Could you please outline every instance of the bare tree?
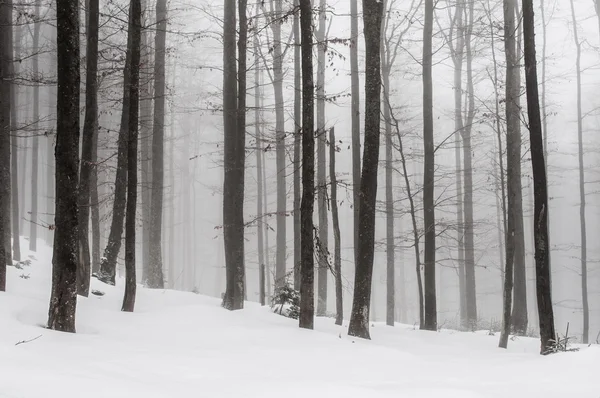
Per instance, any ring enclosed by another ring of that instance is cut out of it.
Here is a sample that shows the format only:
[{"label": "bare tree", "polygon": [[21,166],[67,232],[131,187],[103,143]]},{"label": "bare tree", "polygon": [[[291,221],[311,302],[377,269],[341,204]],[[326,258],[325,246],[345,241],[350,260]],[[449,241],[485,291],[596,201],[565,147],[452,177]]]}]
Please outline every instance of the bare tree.
[{"label": "bare tree", "polygon": [[516,49],[516,31],[514,9],[517,0],[504,0],[504,27],[506,66],[506,115],[507,137],[507,221],[505,243],[506,241],[506,263],[504,275],[503,306],[503,327],[499,344],[500,348],[506,348],[510,332],[514,273],[515,241],[515,223],[516,219],[515,204],[517,192],[520,188],[519,180],[521,176],[517,173],[516,164],[520,163],[519,150],[520,141],[519,134],[519,110],[517,100],[519,95],[518,76],[519,70]]},{"label": "bare tree", "polygon": [[165,113],[165,93],[166,83],[165,79],[166,61],[167,7],[167,0],[158,0],[156,7],[156,25],[154,71],[154,108],[152,142],[152,151],[151,204],[149,240],[150,244],[149,253],[149,266],[147,282],[148,287],[162,289],[164,284],[162,253],[162,216],[164,192],[164,135]]},{"label": "bare tree", "polygon": [[546,353],[552,345],[555,334],[551,292],[549,259],[550,255],[548,243],[548,195],[541,120],[539,102],[535,45],[535,30],[533,0],[522,0],[526,84],[532,167],[533,167],[534,191],[534,226],[536,277],[536,284],[541,342],[541,353]]},{"label": "bare tree", "polygon": [[[19,119],[18,114],[19,92],[19,87],[17,83],[13,81],[11,85],[11,99],[12,103],[11,110],[11,160],[11,187],[12,221],[12,229],[13,239],[12,246],[13,258],[16,262],[21,260],[20,238],[20,226],[19,195],[18,176],[19,172],[18,166],[18,131]],[[13,60],[20,60],[22,28],[19,24],[19,20],[17,17],[17,25],[14,29],[14,51]],[[11,74],[16,77],[19,72],[19,62],[12,62],[13,69]],[[23,174],[24,170],[19,171]]]},{"label": "bare tree", "polygon": [[239,55],[237,68],[235,63],[236,57],[236,48],[235,44],[236,32],[236,8],[234,0],[225,0],[224,41],[224,91],[225,165],[223,200],[223,214],[225,245],[226,271],[226,289],[222,304],[226,309],[233,310],[242,309],[244,304],[244,227],[243,212],[245,145],[246,51],[247,33],[246,0],[239,0],[238,4],[239,22],[239,32],[238,47]]},{"label": "bare tree", "polygon": [[84,119],[81,156],[79,192],[79,249],[78,288],[78,294],[87,297],[89,293],[90,283],[90,273],[91,263],[89,241],[90,198],[92,180],[91,176],[92,170],[96,166],[93,162],[93,151],[97,147],[98,113],[98,80],[97,76],[98,66],[98,41],[99,19],[99,0],[89,0],[88,19],[86,33],[86,92],[85,96],[86,106]]},{"label": "bare tree", "polygon": [[56,212],[55,217],[56,227],[53,254],[52,288],[49,308],[48,329],[75,333],[75,321],[77,298],[78,204],[79,125],[80,77],[79,20],[79,3],[75,0],[57,0],[57,52],[58,64],[56,150]]},{"label": "bare tree", "polygon": [[360,237],[355,274],[353,302],[348,335],[369,339],[369,317],[373,268],[375,229],[375,213],[377,189],[377,178],[380,143],[381,80],[381,29],[383,13],[383,3],[377,0],[363,0],[363,14],[365,45],[366,50],[365,79],[365,139],[360,191],[359,214],[359,231]]},{"label": "bare tree", "polygon": [[326,0],[320,0],[318,17],[319,21],[318,30],[316,35],[317,43],[317,84],[316,89],[317,113],[317,196],[319,227],[318,230],[319,243],[318,260],[317,316],[325,316],[327,311],[327,295],[328,285],[327,281],[329,268],[328,259],[328,221],[327,190],[326,155],[326,146],[327,136],[325,126],[325,58],[327,49],[326,36]]},{"label": "bare tree", "polygon": [[126,279],[122,311],[133,312],[135,304],[136,290],[136,215],[138,180],[137,176],[138,158],[138,134],[139,98],[141,46],[141,0],[131,0],[129,12],[128,50],[131,54],[131,61],[129,95],[130,99],[128,122],[128,179],[125,234],[125,257]]},{"label": "bare tree", "polygon": [[314,152],[315,148],[314,141],[314,92],[312,56],[312,9],[310,0],[299,0],[300,12],[301,51],[302,57],[302,175],[303,192],[301,206],[301,272],[299,328],[313,329],[314,325],[314,250],[313,219],[315,188],[314,183]]},{"label": "bare tree", "polygon": [[351,120],[352,154],[353,203],[354,251],[354,256],[355,264],[358,264],[359,226],[359,212],[361,168],[360,149],[360,94],[359,81],[358,58],[358,43],[359,39],[358,28],[358,0],[350,0],[351,26],[350,60],[351,68]]},{"label": "bare tree", "polygon": [[583,138],[582,94],[581,81],[581,43],[579,39],[574,4],[573,0],[570,1],[572,17],[574,40],[576,48],[577,101],[577,120],[578,142],[579,180],[580,208],[580,233],[581,245],[580,249],[582,297],[583,315],[583,330],[582,343],[587,345],[589,338],[589,311],[587,271],[587,244],[586,221],[586,207],[585,186],[584,163]]},{"label": "bare tree", "polygon": [[342,281],[341,258],[341,236],[339,222],[339,218],[337,198],[337,183],[335,159],[335,154],[338,149],[336,142],[334,126],[330,129],[329,144],[329,158],[331,189],[331,204],[334,240],[334,267],[336,302],[336,319],[335,323],[342,326],[343,320],[343,298]]},{"label": "bare tree", "polygon": [[[10,1],[4,0],[0,3],[0,122],[0,185],[3,189],[0,189],[0,291],[6,291],[6,267],[7,263],[12,265],[10,247],[8,251],[5,242],[6,232],[10,233],[10,190],[5,188],[10,185],[10,114],[11,110],[10,93],[10,66],[11,60],[10,45],[9,41],[10,37],[8,30],[12,30],[12,7]],[[4,210],[8,208],[8,213]]]},{"label": "bare tree", "polygon": [[[32,149],[31,180],[31,213],[30,232],[29,251],[37,251],[37,235],[38,213],[38,179],[39,165],[38,161],[39,157],[39,139],[37,131],[33,138]],[[34,55],[32,67],[34,76],[38,79],[39,69],[39,46],[41,22],[39,20],[41,0],[36,0],[35,7],[36,22],[34,23],[33,46]],[[38,131],[39,127],[40,114],[39,110],[40,100],[40,88],[38,83],[33,87],[33,123]]]},{"label": "bare tree", "polygon": [[294,5],[295,9],[293,23],[294,45],[294,167],[293,172],[294,194],[294,211],[293,215],[294,223],[294,289],[299,291],[301,279],[301,247],[300,243],[301,229],[301,221],[300,210],[302,193],[301,190],[301,180],[300,175],[301,167],[300,163],[301,155],[302,129],[302,110],[301,95],[302,91],[301,82],[300,18],[297,10],[299,6],[298,0],[294,0]]},{"label": "bare tree", "polygon": [[436,234],[435,230],[434,175],[435,170],[433,126],[433,95],[432,72],[432,58],[433,52],[432,47],[433,25],[433,0],[425,0],[425,7],[423,35],[423,59],[422,63],[423,75],[423,129],[424,145],[424,178],[423,195],[425,238],[424,257],[424,320],[423,329],[437,331],[437,313],[435,271],[435,242]]}]

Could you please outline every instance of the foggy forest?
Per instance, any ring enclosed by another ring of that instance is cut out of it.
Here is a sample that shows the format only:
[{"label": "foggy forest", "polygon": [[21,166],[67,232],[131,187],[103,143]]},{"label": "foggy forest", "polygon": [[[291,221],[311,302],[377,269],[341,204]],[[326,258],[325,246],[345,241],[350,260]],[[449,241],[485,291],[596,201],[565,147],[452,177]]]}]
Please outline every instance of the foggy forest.
[{"label": "foggy forest", "polygon": [[104,397],[131,390],[128,396],[244,396],[505,397],[599,397],[600,383],[594,370],[600,362],[600,244],[600,113],[600,102],[594,93],[600,82],[600,0],[27,0],[0,0],[0,397],[55,396],[25,381],[20,371],[49,382],[57,397],[81,396],[94,376],[105,381],[85,395]]}]

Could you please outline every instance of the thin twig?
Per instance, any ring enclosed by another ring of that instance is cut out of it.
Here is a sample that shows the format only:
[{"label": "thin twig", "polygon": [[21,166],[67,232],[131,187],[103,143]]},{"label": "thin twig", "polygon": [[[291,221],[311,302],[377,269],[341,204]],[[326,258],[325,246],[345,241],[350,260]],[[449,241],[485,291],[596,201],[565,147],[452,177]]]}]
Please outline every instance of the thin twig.
[{"label": "thin twig", "polygon": [[16,343],[15,346],[22,344],[28,343],[38,339],[43,336],[41,335],[40,335],[36,337],[28,340],[23,340]]}]

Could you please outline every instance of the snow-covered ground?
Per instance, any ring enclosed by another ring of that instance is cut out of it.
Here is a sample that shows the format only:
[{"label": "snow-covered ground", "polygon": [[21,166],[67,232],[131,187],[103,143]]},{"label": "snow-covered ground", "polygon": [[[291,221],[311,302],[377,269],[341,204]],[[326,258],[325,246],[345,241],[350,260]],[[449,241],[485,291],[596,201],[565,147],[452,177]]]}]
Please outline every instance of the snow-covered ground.
[{"label": "snow-covered ground", "polygon": [[[221,308],[219,300],[190,293],[138,289],[135,313],[121,313],[122,283],[113,288],[94,281],[91,287],[104,291],[105,295],[79,299],[77,311],[77,334],[64,334],[45,329],[51,276],[50,249],[42,246],[32,264],[22,270],[9,266],[7,293],[0,293],[0,397],[20,398],[91,397],[208,397],[313,398],[328,397],[493,398],[600,398],[600,346],[583,347],[579,352],[558,354],[545,357],[538,355],[539,340],[519,338],[509,342],[509,350],[497,349],[498,337],[486,333],[426,332],[415,330],[411,325],[398,325],[393,328],[377,323],[372,326],[372,341],[362,341],[346,336],[346,327],[336,327],[331,319],[317,319],[315,331],[299,330],[296,322],[274,314],[254,303],[247,303],[245,310],[231,313]],[[30,343],[14,344],[39,337]]]}]

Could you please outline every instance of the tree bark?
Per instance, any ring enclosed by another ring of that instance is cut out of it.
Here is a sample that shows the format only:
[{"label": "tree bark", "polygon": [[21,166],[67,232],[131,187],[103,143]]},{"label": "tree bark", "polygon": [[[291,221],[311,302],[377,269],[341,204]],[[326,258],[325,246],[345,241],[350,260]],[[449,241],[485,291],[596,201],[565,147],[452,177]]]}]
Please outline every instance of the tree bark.
[{"label": "tree bark", "polygon": [[12,263],[10,248],[8,251],[5,243],[6,232],[10,233],[10,227],[7,232],[7,226],[10,222],[10,212],[4,211],[8,207],[10,210],[10,189],[5,188],[10,186],[10,115],[11,111],[10,92],[10,65],[11,61],[10,44],[10,31],[12,28],[12,7],[9,0],[0,1],[0,188],[0,231],[0,291],[6,291],[6,265]]},{"label": "tree bark", "polygon": [[49,308],[48,329],[75,333],[75,321],[77,298],[78,202],[79,124],[80,88],[79,21],[79,3],[74,0],[57,0],[57,36],[58,80],[57,103],[56,180],[57,195],[55,216],[56,226],[53,253],[52,289]]},{"label": "tree bark", "polygon": [[375,226],[375,215],[380,138],[381,78],[381,61],[380,56],[383,3],[377,0],[363,0],[363,16],[366,54],[365,77],[365,139],[360,191],[359,214],[359,228],[360,238],[355,275],[353,303],[348,333],[353,336],[370,339],[369,328],[369,319],[374,252]]},{"label": "tree bark", "polygon": [[586,208],[585,185],[584,162],[583,137],[582,95],[581,84],[581,42],[579,41],[577,25],[573,0],[570,1],[572,17],[574,40],[577,51],[576,62],[577,84],[577,120],[578,142],[579,183],[580,205],[580,233],[581,245],[580,249],[582,298],[583,316],[583,329],[582,344],[588,344],[589,336],[589,308],[587,278],[587,245],[586,222]]},{"label": "tree bark", "polygon": [[239,0],[239,33],[238,48],[239,54],[237,68],[235,62],[236,47],[235,38],[236,27],[235,0],[225,0],[224,42],[224,106],[225,150],[224,201],[223,212],[225,247],[226,271],[226,289],[223,301],[223,307],[230,310],[242,309],[244,304],[244,232],[243,209],[244,185],[245,139],[246,55],[247,28],[246,13],[246,0]]},{"label": "tree bark", "polygon": [[330,129],[329,144],[329,170],[331,186],[331,206],[333,227],[334,239],[334,267],[336,302],[336,325],[342,325],[343,321],[343,291],[342,280],[341,257],[341,235],[339,221],[339,216],[337,198],[337,183],[335,159],[335,154],[337,149],[334,126]]},{"label": "tree bark", "polygon": [[[265,273],[264,244],[264,232],[263,195],[263,165],[262,159],[263,151],[261,125],[261,90],[260,81],[261,73],[259,67],[260,63],[258,33],[255,31],[253,40],[255,68],[254,81],[254,99],[255,103],[254,110],[254,128],[256,144],[255,155],[256,153],[256,160],[257,200],[257,221],[256,225],[257,229],[257,247],[259,271],[259,292],[261,305],[265,306]],[[299,212],[295,205],[294,220]],[[296,166],[294,169],[294,183],[296,183]],[[299,276],[295,267],[295,279]],[[296,255],[296,242],[294,255]]]},{"label": "tree bark", "polygon": [[[19,122],[18,118],[19,88],[18,83],[14,82],[11,85],[11,99],[12,103],[11,110],[11,174],[12,218],[12,232],[13,236],[12,243],[13,261],[21,261],[20,236],[20,220],[18,174],[18,160]],[[14,51],[13,60],[20,60],[22,26],[15,26],[14,33]],[[13,76],[18,76],[20,61],[12,64],[12,71]],[[24,169],[19,172],[23,173]]]},{"label": "tree bark", "polygon": [[[141,76],[140,87],[140,127],[139,136],[140,140],[141,186],[142,230],[142,283],[147,284],[149,274],[150,256],[150,234],[151,202],[151,167],[152,111],[152,86],[153,80],[151,74],[152,62],[150,42],[150,33],[148,28],[143,28],[141,36],[142,46],[142,63],[144,72]],[[148,1],[144,1],[144,8],[143,13],[146,27],[149,23]]]},{"label": "tree bark", "polygon": [[271,0],[271,11],[273,17],[270,23],[273,36],[273,84],[275,100],[275,107],[276,121],[275,128],[277,181],[276,179],[277,198],[276,221],[276,250],[275,283],[276,288],[284,286],[286,275],[286,202],[287,188],[286,184],[285,143],[285,115],[283,91],[284,76],[283,71],[283,58],[281,32],[282,0]]},{"label": "tree bark", "polygon": [[475,265],[474,230],[473,189],[473,172],[472,167],[473,149],[471,144],[472,128],[475,110],[474,107],[474,91],[472,61],[473,56],[472,49],[472,37],[474,6],[474,2],[471,0],[466,11],[467,19],[465,33],[466,64],[467,80],[467,99],[468,103],[466,111],[466,124],[461,132],[463,145],[463,151],[464,155],[463,159],[464,187],[464,238],[465,260],[465,294],[467,318],[468,323],[472,328],[477,322],[477,311]]},{"label": "tree bark", "polygon": [[312,55],[312,12],[310,0],[299,0],[300,10],[301,48],[302,62],[302,176],[303,192],[301,206],[301,275],[299,328],[313,329],[314,325],[314,262],[313,219],[315,188],[314,183],[314,94]]},{"label": "tree bark", "polygon": [[515,222],[517,216],[515,206],[516,198],[519,188],[520,173],[517,175],[517,164],[520,164],[519,147],[520,143],[519,118],[519,109],[517,100],[519,96],[518,73],[519,73],[516,49],[516,31],[514,10],[515,0],[504,0],[503,6],[504,14],[504,27],[506,66],[506,105],[507,149],[507,223],[505,232],[506,252],[506,262],[504,276],[503,303],[503,325],[498,347],[507,348],[508,340],[510,334],[514,273],[515,247],[516,238],[515,233]]},{"label": "tree bark", "polygon": [[320,0],[319,5],[319,22],[318,31],[316,35],[318,48],[317,53],[317,128],[317,196],[319,227],[318,232],[319,242],[317,246],[319,249],[317,254],[318,262],[318,285],[317,316],[325,316],[327,312],[328,271],[329,267],[328,234],[327,193],[326,152],[326,144],[327,136],[325,128],[325,69],[326,43],[326,0]]},{"label": "tree bark", "polygon": [[158,0],[156,7],[156,25],[154,71],[154,108],[152,142],[152,151],[151,202],[149,244],[149,268],[147,282],[147,287],[160,289],[164,288],[164,283],[162,253],[162,220],[164,189],[164,135],[165,113],[165,92],[166,84],[165,80],[166,56],[167,0]]},{"label": "tree bark", "polygon": [[382,74],[384,97],[384,101],[383,118],[385,122],[385,164],[386,220],[386,304],[386,324],[389,326],[394,326],[395,320],[395,251],[394,228],[394,206],[393,183],[392,176],[393,170],[392,138],[389,95],[390,85],[389,77],[391,65],[386,63],[383,68]]},{"label": "tree bark", "polygon": [[351,68],[351,131],[352,153],[353,208],[353,226],[354,238],[353,242],[354,252],[354,258],[355,266],[358,262],[359,230],[359,207],[360,195],[361,173],[361,164],[360,151],[361,147],[360,138],[360,94],[359,81],[358,58],[358,43],[359,39],[358,28],[358,0],[350,0],[351,26],[350,60]]},{"label": "tree bark", "polygon": [[548,198],[547,183],[543,145],[542,127],[539,103],[535,46],[535,32],[533,0],[522,0],[525,62],[525,69],[528,112],[531,152],[531,160],[533,169],[534,187],[534,223],[536,282],[541,344],[541,353],[546,353],[552,345],[552,340],[555,339],[554,318],[552,304],[549,260],[550,256],[548,242]]},{"label": "tree bark", "polygon": [[[294,40],[294,169],[293,173],[294,187],[294,280],[294,289],[299,291],[301,282],[301,246],[300,242],[301,230],[301,221],[300,210],[302,193],[301,190],[301,178],[300,174],[301,168],[302,117],[302,111],[301,94],[302,90],[301,83],[301,59],[300,36],[300,20],[299,13],[295,11],[293,24]],[[298,0],[294,0],[294,5],[297,9],[299,5]]]},{"label": "tree bark", "polygon": [[[30,228],[29,251],[37,251],[37,236],[38,214],[38,196],[39,150],[39,139],[38,135],[41,128],[39,121],[40,117],[39,107],[40,103],[40,88],[37,83],[33,89],[33,124],[35,127],[35,135],[33,136],[32,147],[31,185],[31,217]],[[35,7],[36,22],[34,23],[33,40],[33,50],[35,55],[32,61],[32,71],[35,78],[38,78],[39,72],[39,41],[40,37],[41,21],[37,20],[40,14],[41,0],[36,0]]]},{"label": "tree bark", "polygon": [[434,177],[435,166],[434,153],[433,118],[433,95],[432,72],[432,46],[433,24],[433,0],[425,0],[425,19],[423,33],[423,89],[424,153],[424,177],[423,196],[425,237],[424,260],[424,322],[423,329],[437,331],[436,285],[435,278],[436,269],[435,252],[435,242],[436,234],[435,230]]},{"label": "tree bark", "polygon": [[78,280],[78,294],[87,297],[90,289],[90,273],[91,263],[89,243],[89,231],[91,180],[92,169],[96,167],[92,161],[94,148],[94,142],[97,134],[98,124],[97,80],[98,58],[99,0],[89,0],[88,22],[86,32],[86,99],[86,106],[83,129],[79,192],[79,257]]},{"label": "tree bark", "polygon": [[141,0],[131,0],[129,13],[128,50],[131,54],[131,64],[129,94],[130,100],[128,123],[128,179],[125,236],[125,288],[122,311],[133,312],[135,304],[136,288],[136,215],[138,180],[137,176],[138,158],[138,136],[139,96],[141,45]]},{"label": "tree bark", "polygon": [[115,285],[117,258],[121,248],[127,197],[127,174],[128,140],[129,112],[131,97],[130,99],[131,72],[132,66],[131,53],[127,51],[126,56],[123,81],[123,101],[121,117],[121,123],[118,135],[117,166],[115,182],[112,220],[107,244],[100,262],[100,270],[97,275],[98,280],[111,285]]},{"label": "tree bark", "polygon": [[[518,90],[515,94],[515,111],[517,114],[517,121],[515,127],[515,153],[514,158],[515,166],[514,209],[514,267],[514,276],[513,307],[511,319],[514,333],[520,335],[525,335],[527,331],[528,320],[527,307],[527,284],[525,253],[525,241],[523,217],[523,204],[521,160],[521,150],[522,146],[520,117],[521,103],[520,89],[521,85],[520,59],[522,52],[522,47],[521,43],[522,31],[520,23],[517,30],[517,51],[515,57],[515,63],[516,67],[513,71],[515,74],[515,86]],[[518,4],[514,1],[514,10],[516,18],[520,18]]]}]

